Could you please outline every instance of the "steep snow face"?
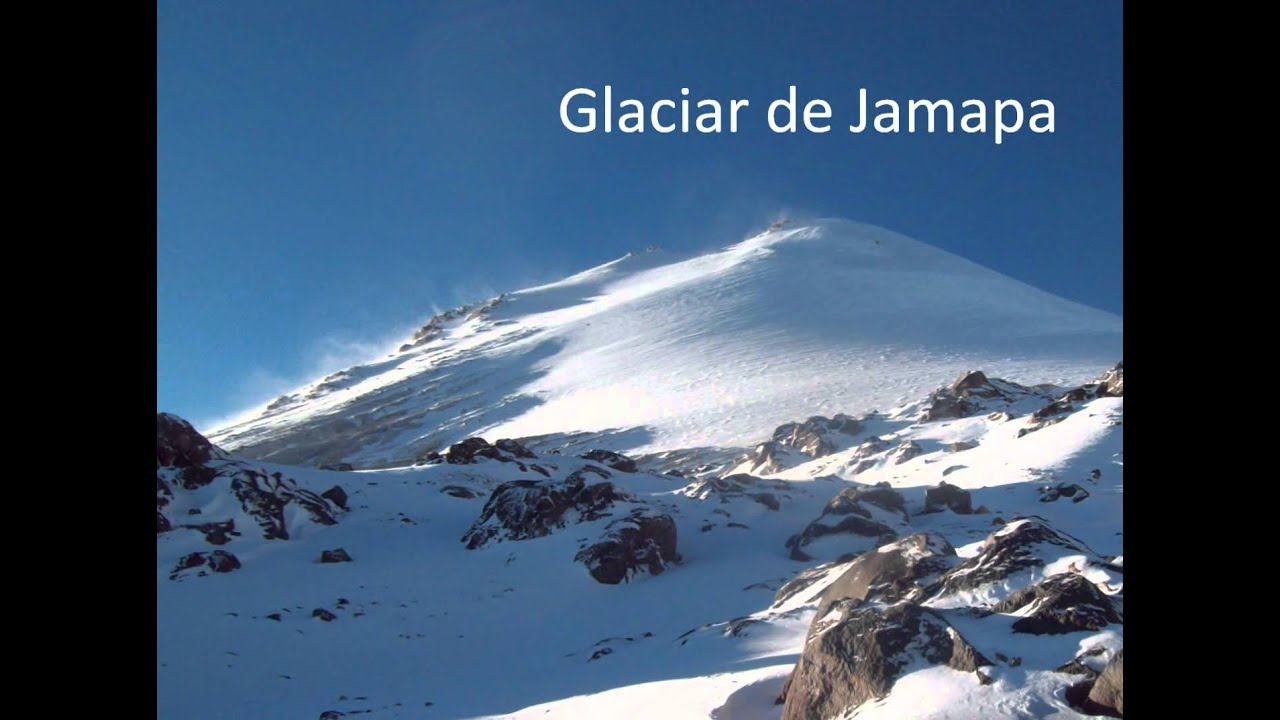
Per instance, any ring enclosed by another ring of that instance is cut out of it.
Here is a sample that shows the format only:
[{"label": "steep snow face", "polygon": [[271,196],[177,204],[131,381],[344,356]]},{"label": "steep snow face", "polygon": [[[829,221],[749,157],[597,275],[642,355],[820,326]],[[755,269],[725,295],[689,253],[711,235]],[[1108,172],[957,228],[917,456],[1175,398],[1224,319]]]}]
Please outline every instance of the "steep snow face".
[{"label": "steep snow face", "polygon": [[901,406],[976,366],[1009,380],[1077,384],[1121,357],[1122,322],[1118,317],[1058,298],[945,252],[883,229],[836,219],[799,225],[785,224],[715,252],[682,259],[657,250],[631,255],[551,284],[508,294],[443,320],[390,357],[341,372],[280,399],[249,420],[211,432],[212,441],[241,455],[294,464],[349,462],[359,467],[395,467],[468,436],[517,437],[576,432],[596,433],[593,444],[635,454],[693,447],[749,445],[780,423],[818,413],[857,412]]}]

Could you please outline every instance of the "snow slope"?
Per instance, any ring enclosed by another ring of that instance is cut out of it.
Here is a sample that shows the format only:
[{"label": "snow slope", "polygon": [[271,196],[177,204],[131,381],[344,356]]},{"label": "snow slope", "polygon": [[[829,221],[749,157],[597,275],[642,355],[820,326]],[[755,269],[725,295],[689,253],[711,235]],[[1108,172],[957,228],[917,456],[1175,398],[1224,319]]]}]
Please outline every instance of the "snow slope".
[{"label": "snow slope", "polygon": [[1058,298],[943,251],[885,230],[840,219],[781,225],[718,251],[684,259],[656,250],[627,256],[552,284],[506,294],[477,307],[439,317],[397,354],[340,372],[293,392],[246,420],[211,432],[210,440],[243,456],[298,465],[346,462],[365,468],[404,466],[467,436],[516,437],[587,432],[595,446],[636,453],[698,447],[746,446],[780,423],[818,413],[857,412],[901,406],[972,367],[1014,381],[1078,384],[1121,357],[1122,322],[1118,317]]}]

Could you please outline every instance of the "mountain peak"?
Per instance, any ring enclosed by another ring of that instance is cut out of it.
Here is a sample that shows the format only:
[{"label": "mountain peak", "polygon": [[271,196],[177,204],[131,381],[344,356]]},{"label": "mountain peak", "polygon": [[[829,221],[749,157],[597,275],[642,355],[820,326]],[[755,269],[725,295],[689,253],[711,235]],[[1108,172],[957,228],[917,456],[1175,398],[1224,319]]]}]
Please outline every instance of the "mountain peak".
[{"label": "mountain peak", "polygon": [[560,433],[592,433],[602,447],[633,452],[710,445],[743,447],[789,418],[896,407],[976,366],[1009,378],[1080,382],[1121,355],[1121,320],[1113,315],[1063,300],[947,252],[879,227],[837,218],[780,221],[737,243],[690,258],[658,251],[634,253],[552,283],[513,292],[436,316],[391,358],[343,371],[294,393],[248,421],[217,430],[210,439],[240,454],[283,462],[313,464],[348,462],[364,467],[410,464],[419,456],[480,432],[513,438]]}]

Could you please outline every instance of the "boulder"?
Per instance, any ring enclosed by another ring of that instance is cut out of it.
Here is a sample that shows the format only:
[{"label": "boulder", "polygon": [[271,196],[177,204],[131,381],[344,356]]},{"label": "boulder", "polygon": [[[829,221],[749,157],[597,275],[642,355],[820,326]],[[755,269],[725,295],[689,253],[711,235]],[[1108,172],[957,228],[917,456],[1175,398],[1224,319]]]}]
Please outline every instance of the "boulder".
[{"label": "boulder", "polygon": [[1078,503],[1089,497],[1090,493],[1084,488],[1077,484],[1061,483],[1055,486],[1044,486],[1039,489],[1041,493],[1040,502],[1053,502],[1063,498],[1069,498],[1073,502]]},{"label": "boulder", "polygon": [[1064,573],[1052,576],[1033,586],[1015,592],[993,607],[996,612],[1022,614],[1012,625],[1013,632],[1039,635],[1098,630],[1110,624],[1120,624],[1122,620],[1109,597],[1103,593],[1090,581],[1077,573]]},{"label": "boulder", "polygon": [[616,502],[638,502],[637,498],[618,489],[610,482],[587,483],[587,475],[608,478],[609,472],[594,466],[587,466],[569,475],[564,481],[540,480],[520,480],[504,483],[496,488],[485,504],[479,517],[461,539],[469,549],[476,549],[492,541],[523,540],[545,536],[569,524],[591,521],[605,516]]},{"label": "boulder", "polygon": [[859,556],[848,567],[822,594],[816,617],[821,618],[834,603],[841,600],[861,601],[871,599],[886,602],[895,602],[906,597],[919,587],[916,581],[948,570],[959,562],[954,548],[941,534],[917,533]]},{"label": "boulder", "polygon": [[913,441],[907,440],[898,445],[893,454],[893,460],[894,464],[901,464],[923,454],[923,450],[919,444]]},{"label": "boulder", "polygon": [[467,499],[472,499],[478,496],[473,490],[462,486],[454,485],[448,485],[441,488],[440,492],[456,498]]},{"label": "boulder", "polygon": [[511,439],[500,439],[494,443],[494,447],[515,457],[527,459],[536,459],[537,455],[515,440]]},{"label": "boulder", "polygon": [[202,465],[217,456],[216,448],[189,423],[180,417],[167,413],[157,413],[157,454],[158,466],[184,468]]},{"label": "boulder", "polygon": [[901,674],[929,665],[944,665],[963,672],[977,672],[978,668],[993,664],[968,643],[960,633],[935,612],[910,603],[883,606],[845,601],[845,607],[833,610],[840,616],[836,621],[810,638],[782,691],[782,720],[822,720],[846,716],[867,701],[886,697]]},{"label": "boulder", "polygon": [[618,584],[642,573],[657,575],[662,573],[669,564],[678,561],[676,525],[669,515],[647,515],[644,509],[636,509],[628,516],[611,522],[606,528],[603,538],[575,554],[575,561],[583,563],[594,579],[605,584]]},{"label": "boulder", "polygon": [[621,472],[632,473],[637,472],[637,465],[635,461],[622,454],[606,450],[597,449],[593,449],[579,456],[584,459],[596,461]]},{"label": "boulder", "polygon": [[946,451],[949,453],[954,453],[966,451],[977,447],[977,443],[966,441],[959,441],[951,443],[946,446]]},{"label": "boulder", "polygon": [[319,562],[327,564],[332,563],[336,563],[353,562],[351,557],[343,547],[331,550],[323,550],[321,554]]},{"label": "boulder", "polygon": [[312,616],[326,622],[330,622],[336,619],[336,615],[330,611],[324,608],[315,608],[312,612]]},{"label": "boulder", "polygon": [[1089,693],[1083,709],[1092,714],[1105,714],[1123,718],[1123,649],[1120,649],[1109,661],[1101,674],[1094,683]]},{"label": "boulder", "polygon": [[336,485],[320,494],[324,498],[331,502],[336,506],[344,510],[348,510],[348,496],[342,487]]},{"label": "boulder", "polygon": [[787,540],[791,558],[800,561],[809,561],[813,559],[811,552],[804,549],[818,539],[833,535],[850,535],[849,542],[841,542],[838,552],[862,552],[897,539],[895,527],[906,525],[905,499],[885,483],[877,486],[847,487],[829,501],[820,517],[810,523],[799,533]]},{"label": "boulder", "polygon": [[508,460],[499,449],[491,445],[481,437],[469,437],[458,443],[451,445],[445,457],[449,464],[474,464],[480,458],[487,458],[502,461]]},{"label": "boulder", "polygon": [[944,509],[948,509],[957,514],[972,514],[971,494],[967,491],[943,481],[937,486],[926,489],[925,513],[938,512]]}]

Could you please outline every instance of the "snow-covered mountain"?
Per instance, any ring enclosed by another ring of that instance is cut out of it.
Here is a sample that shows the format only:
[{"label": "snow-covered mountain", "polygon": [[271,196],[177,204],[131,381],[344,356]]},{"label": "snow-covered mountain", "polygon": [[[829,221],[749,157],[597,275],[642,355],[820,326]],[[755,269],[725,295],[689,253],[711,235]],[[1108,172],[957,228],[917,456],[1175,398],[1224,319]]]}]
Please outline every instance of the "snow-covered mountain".
[{"label": "snow-covered mountain", "polygon": [[636,254],[555,283],[436,316],[389,359],[343,371],[279,400],[255,418],[205,437],[175,415],[157,417],[157,710],[160,718],[713,718],[717,720],[873,718],[1075,718],[1123,713],[1123,375],[1120,319],[1051,296],[905,237],[841,220],[779,226],[718,252],[681,260],[657,251]]},{"label": "snow-covered mountain", "polygon": [[394,355],[338,372],[278,399],[253,418],[212,431],[210,439],[230,451],[277,462],[311,466],[348,462],[359,468],[400,467],[471,435],[528,438],[548,434],[589,433],[592,445],[638,454],[701,446],[742,448],[785,421],[816,414],[853,413],[898,407],[973,367],[1015,381],[1077,384],[1121,357],[1122,320],[1107,313],[1065,301],[946,252],[882,229],[838,219],[797,224],[782,223],[723,250],[687,258],[656,250],[636,253],[548,285],[511,293],[434,317]]}]

